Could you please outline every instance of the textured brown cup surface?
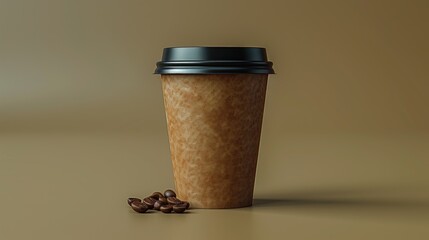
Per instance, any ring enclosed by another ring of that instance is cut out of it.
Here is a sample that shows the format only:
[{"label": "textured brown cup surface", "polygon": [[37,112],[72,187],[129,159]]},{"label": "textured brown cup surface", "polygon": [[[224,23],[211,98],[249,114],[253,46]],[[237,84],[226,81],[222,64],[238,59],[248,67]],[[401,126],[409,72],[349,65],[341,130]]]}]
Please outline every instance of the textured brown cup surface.
[{"label": "textured brown cup surface", "polygon": [[243,207],[252,205],[253,192],[264,106],[267,81],[268,76],[264,74],[223,74],[221,75],[162,75],[162,85],[167,121],[171,155],[177,195],[180,199],[188,201],[196,208],[228,208]]}]

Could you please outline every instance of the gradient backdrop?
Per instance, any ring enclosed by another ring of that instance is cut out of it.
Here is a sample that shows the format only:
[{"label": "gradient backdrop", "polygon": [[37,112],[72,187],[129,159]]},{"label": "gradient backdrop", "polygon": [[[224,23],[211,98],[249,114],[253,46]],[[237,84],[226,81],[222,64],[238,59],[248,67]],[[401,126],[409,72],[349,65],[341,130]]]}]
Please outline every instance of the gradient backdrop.
[{"label": "gradient backdrop", "polygon": [[[244,0],[122,1],[0,0],[0,239],[140,239],[144,237],[170,237],[192,239],[271,239],[277,236],[286,239],[420,239],[429,237],[429,190],[429,58],[429,1],[320,1]],[[268,88],[253,208],[230,210],[195,210],[186,215],[134,214],[124,202],[128,196],[142,196],[173,186],[173,180],[159,76],[152,74],[165,46],[265,46],[278,74],[270,76]]]}]

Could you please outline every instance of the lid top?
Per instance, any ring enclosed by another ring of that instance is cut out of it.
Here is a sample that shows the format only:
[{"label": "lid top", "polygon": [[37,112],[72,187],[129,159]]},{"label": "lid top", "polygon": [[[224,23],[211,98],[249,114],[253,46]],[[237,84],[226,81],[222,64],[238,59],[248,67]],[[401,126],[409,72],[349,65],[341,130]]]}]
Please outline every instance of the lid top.
[{"label": "lid top", "polygon": [[265,48],[253,47],[171,47],[164,49],[163,54],[162,61],[166,62],[181,61],[267,61],[266,51]]},{"label": "lid top", "polygon": [[270,74],[274,73],[272,66],[272,62],[267,61],[266,49],[258,47],[195,47],[174,47],[164,48],[163,52],[162,61],[158,62],[155,72],[157,74],[232,74],[239,73],[262,74]]}]

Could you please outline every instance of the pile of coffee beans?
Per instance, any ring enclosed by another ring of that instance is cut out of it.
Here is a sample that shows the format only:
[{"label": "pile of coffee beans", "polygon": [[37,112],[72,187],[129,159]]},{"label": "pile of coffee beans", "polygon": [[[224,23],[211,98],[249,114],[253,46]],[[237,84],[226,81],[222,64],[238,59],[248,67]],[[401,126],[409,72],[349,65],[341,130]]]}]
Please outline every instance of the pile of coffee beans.
[{"label": "pile of coffee beans", "polygon": [[142,200],[139,198],[128,198],[127,202],[131,207],[135,211],[139,213],[144,213],[151,209],[163,212],[164,213],[169,213],[173,212],[178,213],[182,213],[186,211],[190,206],[189,202],[183,201],[176,197],[176,193],[172,190],[168,189],[163,194],[159,192],[155,192],[151,195],[147,197]]}]

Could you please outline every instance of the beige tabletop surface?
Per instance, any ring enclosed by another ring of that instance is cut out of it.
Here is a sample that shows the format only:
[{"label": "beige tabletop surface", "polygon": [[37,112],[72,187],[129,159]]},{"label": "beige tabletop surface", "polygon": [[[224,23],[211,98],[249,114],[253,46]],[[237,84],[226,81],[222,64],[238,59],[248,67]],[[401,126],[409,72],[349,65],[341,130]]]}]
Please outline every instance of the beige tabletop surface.
[{"label": "beige tabletop surface", "polygon": [[[0,0],[0,240],[24,240],[186,239],[429,239],[429,29],[429,1],[411,0],[301,0],[180,0]],[[186,214],[134,213],[126,203],[128,197],[143,197],[153,192],[174,187],[160,78],[153,74],[156,62],[160,60],[163,47],[171,46],[264,46],[277,74],[269,76],[254,196],[254,207],[225,210],[192,209]]]},{"label": "beige tabletop surface", "polygon": [[429,149],[428,137],[409,136],[382,138],[363,136],[334,137],[322,136],[290,137],[272,147],[262,145],[253,207],[227,210],[214,210],[192,209],[186,214],[163,214],[158,212],[139,214],[132,211],[125,201],[129,196],[143,197],[153,192],[174,187],[168,153],[168,146],[165,138],[146,139],[140,135],[106,134],[46,135],[15,135],[4,135],[0,139],[0,182],[1,196],[0,239],[138,239],[171,237],[177,239],[273,239],[279,237],[283,239],[424,239],[429,237],[429,200],[427,180]]}]

